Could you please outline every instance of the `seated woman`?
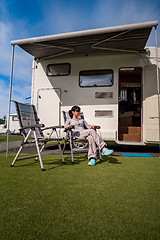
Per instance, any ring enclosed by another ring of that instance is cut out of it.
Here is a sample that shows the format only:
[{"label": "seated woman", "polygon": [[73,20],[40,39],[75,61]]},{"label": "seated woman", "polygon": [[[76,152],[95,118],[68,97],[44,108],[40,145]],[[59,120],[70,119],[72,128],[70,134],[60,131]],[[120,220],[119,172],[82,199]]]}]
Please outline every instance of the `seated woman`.
[{"label": "seated woman", "polygon": [[97,146],[98,146],[102,153],[102,155],[108,156],[109,155],[113,153],[113,150],[109,150],[106,146],[106,144],[99,135],[94,129],[95,128],[100,126],[94,125],[90,125],[83,119],[79,119],[80,113],[80,107],[78,106],[73,106],[69,112],[71,119],[66,121],[65,125],[65,129],[66,128],[70,126],[74,126],[73,132],[73,136],[80,139],[87,139],[89,143],[88,157],[89,161],[88,165],[91,166],[92,166],[96,165],[97,153]]}]

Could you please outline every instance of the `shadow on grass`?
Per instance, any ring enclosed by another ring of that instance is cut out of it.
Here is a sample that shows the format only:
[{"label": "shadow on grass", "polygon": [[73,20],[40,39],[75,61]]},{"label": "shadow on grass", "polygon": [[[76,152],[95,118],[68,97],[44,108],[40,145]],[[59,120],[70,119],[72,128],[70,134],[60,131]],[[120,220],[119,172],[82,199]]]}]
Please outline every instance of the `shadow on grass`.
[{"label": "shadow on grass", "polygon": [[116,158],[111,156],[107,157],[108,156],[104,157],[103,155],[103,160],[102,161],[98,161],[97,164],[104,164],[102,163],[107,162],[113,164],[121,164],[121,162],[119,162]]},{"label": "shadow on grass", "polygon": [[[71,162],[71,157],[69,156],[64,156],[65,162],[64,164],[59,156],[58,156],[56,160],[54,155],[53,159],[50,154],[50,157],[47,159],[43,159],[43,162],[45,170],[46,171],[50,170],[64,166],[73,166],[73,167],[82,162],[87,161],[87,158],[84,156],[74,156],[74,163]],[[16,168],[25,167],[36,166],[38,164],[40,168],[40,164],[39,160],[31,160],[27,159],[25,160],[17,160],[14,166]],[[23,162],[21,161],[31,161],[29,162]]]},{"label": "shadow on grass", "polygon": [[[40,164],[38,160],[33,160],[32,162],[28,163],[22,163],[23,160],[17,160],[15,163],[14,167],[18,167],[16,168],[20,167],[33,166],[36,164]],[[21,162],[21,165],[20,163],[18,162]],[[17,166],[18,163],[20,164],[18,165]]]},{"label": "shadow on grass", "polygon": [[[71,166],[73,167],[85,161],[88,162],[88,160],[87,156],[77,155],[79,156],[74,156],[74,163],[71,162],[71,158],[70,154],[69,156],[64,155],[65,163],[63,163],[59,155],[58,157],[57,155],[56,160],[54,155],[52,159],[51,155],[49,155],[49,157],[50,158],[43,159],[43,162],[45,170],[46,171],[52,170],[63,166]],[[25,162],[17,161],[17,163],[20,162],[22,162],[17,165],[16,162],[14,166],[14,167],[18,168],[23,167],[27,167],[36,166],[38,164],[40,169],[40,164],[39,160],[34,160],[33,158],[32,162]],[[111,156],[107,157],[107,156],[102,158],[104,159],[101,161],[97,161],[97,164],[102,164],[106,162],[113,164],[121,164],[115,157]]]},{"label": "shadow on grass", "polygon": [[65,155],[64,160],[65,158],[65,163],[61,163],[63,162],[60,160],[54,160],[47,162],[45,161],[44,165],[47,166],[47,165],[49,166],[53,165],[51,166],[53,167],[46,169],[46,171],[51,170],[58,167],[67,166],[73,166],[73,167],[82,162],[87,161],[87,158],[83,156],[84,157],[78,156],[74,156],[74,163],[71,162],[71,157],[69,156],[66,157]]}]

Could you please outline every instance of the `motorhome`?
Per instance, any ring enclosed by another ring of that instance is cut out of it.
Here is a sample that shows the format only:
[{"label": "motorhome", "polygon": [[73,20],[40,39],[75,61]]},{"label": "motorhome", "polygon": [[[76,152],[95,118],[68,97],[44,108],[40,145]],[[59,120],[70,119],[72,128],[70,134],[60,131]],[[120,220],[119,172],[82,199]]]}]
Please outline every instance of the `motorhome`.
[{"label": "motorhome", "polygon": [[[16,114],[10,114],[10,126],[9,133],[12,134],[18,134],[19,132],[19,127],[20,129],[19,125],[18,118]],[[8,116],[6,121],[5,124],[0,124],[0,134],[6,134],[7,132],[7,124]]]},{"label": "motorhome", "polygon": [[[159,63],[160,49],[156,47],[145,47],[153,27],[157,30],[158,21],[144,23],[135,24],[69,33],[20,40],[12,41],[13,47],[17,45],[33,56],[31,102],[36,106],[39,118],[46,126],[59,125],[64,125],[63,111],[67,111],[74,105],[80,106],[86,120],[90,124],[101,125],[101,135],[105,140],[114,141],[118,143],[134,143],[141,144],[149,142],[158,142],[160,129],[159,110],[160,105],[159,100]],[[64,136],[64,132],[62,130],[59,135]]]}]

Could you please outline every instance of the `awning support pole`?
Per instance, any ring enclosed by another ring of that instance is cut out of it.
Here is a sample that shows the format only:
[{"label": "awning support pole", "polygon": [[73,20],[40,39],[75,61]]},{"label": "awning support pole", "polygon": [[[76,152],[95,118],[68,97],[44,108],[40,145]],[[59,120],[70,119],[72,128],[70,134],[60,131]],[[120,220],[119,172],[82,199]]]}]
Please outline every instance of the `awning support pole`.
[{"label": "awning support pole", "polygon": [[10,83],[10,87],[9,100],[8,116],[7,121],[7,136],[6,151],[6,159],[8,156],[8,152],[9,138],[10,122],[10,118],[11,104],[12,88],[13,71],[14,61],[14,54],[15,46],[14,44],[12,50],[12,54],[11,69]]},{"label": "awning support pole", "polygon": [[157,39],[157,26],[155,26],[155,36],[156,50],[156,58],[157,72],[157,87],[158,101],[158,112],[159,126],[159,149],[160,147],[160,90],[159,75],[158,60],[158,54]]}]

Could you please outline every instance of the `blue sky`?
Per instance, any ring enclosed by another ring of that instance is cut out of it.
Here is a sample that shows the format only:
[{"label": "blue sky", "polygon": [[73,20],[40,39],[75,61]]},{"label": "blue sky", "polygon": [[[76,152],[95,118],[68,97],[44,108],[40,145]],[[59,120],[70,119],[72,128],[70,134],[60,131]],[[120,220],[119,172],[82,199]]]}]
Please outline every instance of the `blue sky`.
[{"label": "blue sky", "polygon": [[[134,23],[158,20],[160,24],[160,0],[131,0],[133,1],[124,0],[47,0],[1,0],[0,5],[0,118],[7,114],[8,110],[9,89],[10,79],[11,58],[12,48],[10,44],[11,40],[21,39],[39,36],[50,35],[58,33],[91,29],[97,28],[114,26]],[[15,53],[12,99],[18,100],[24,102],[28,102],[24,99],[31,96],[31,71],[33,58],[16,46]],[[155,45],[154,33],[153,31],[147,44],[148,46]],[[160,27],[158,27],[158,45],[160,48]],[[15,112],[13,108],[11,112]]]}]

